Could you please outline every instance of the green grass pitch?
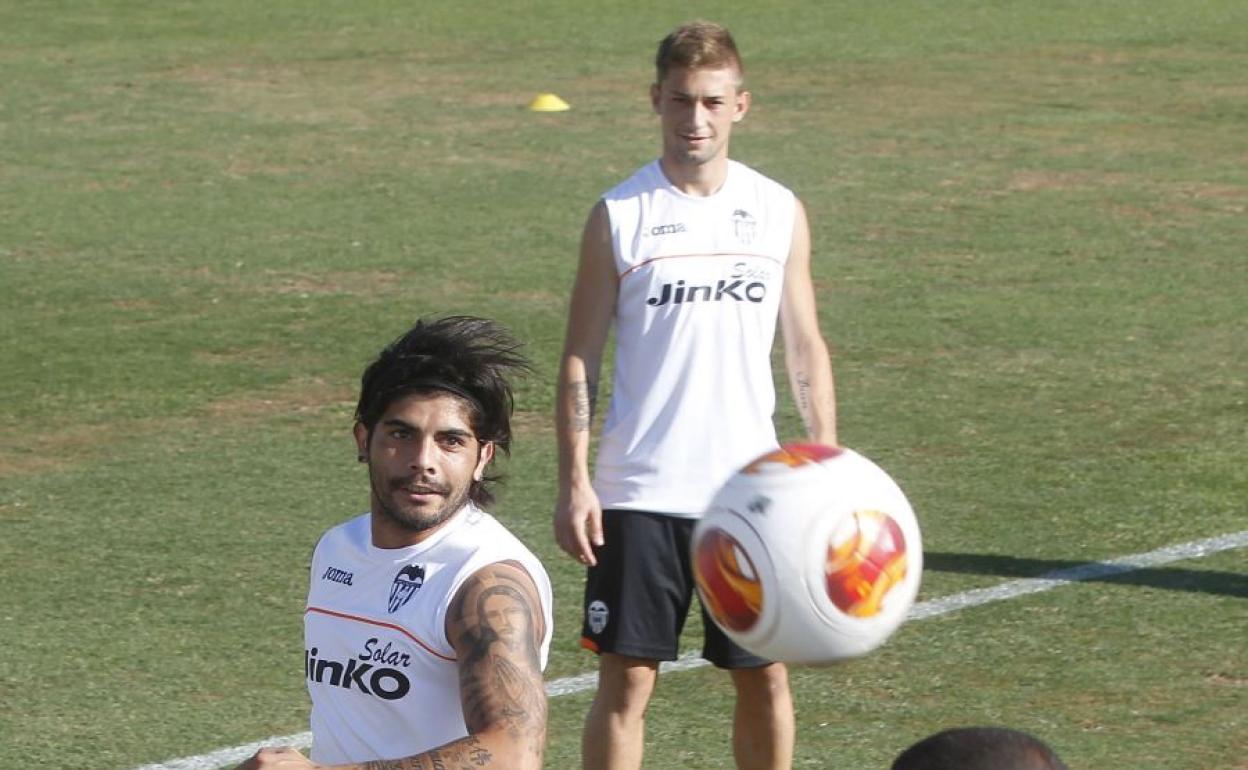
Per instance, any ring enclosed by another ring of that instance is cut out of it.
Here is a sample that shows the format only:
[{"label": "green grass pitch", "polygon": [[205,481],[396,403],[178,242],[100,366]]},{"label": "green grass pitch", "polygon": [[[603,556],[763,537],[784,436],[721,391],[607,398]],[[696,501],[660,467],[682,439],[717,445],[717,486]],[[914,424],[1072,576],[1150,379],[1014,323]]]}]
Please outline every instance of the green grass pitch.
[{"label": "green grass pitch", "polygon": [[[928,555],[922,600],[1247,529],[1245,288],[1248,284],[1248,6],[1239,0],[778,2],[612,3],[293,2],[39,2],[0,2],[0,685],[0,767],[131,768],[308,729],[301,667],[301,615],[309,551],[322,529],[365,508],[365,483],[349,436],[354,390],[368,357],[418,315],[460,311],[497,317],[525,340],[537,368],[518,390],[519,432],[498,514],[545,558],[556,584],[557,625],[550,679],[588,672],[594,660],[576,646],[581,571],[554,548],[549,518],[554,499],[553,382],[580,227],[596,196],[656,153],[658,136],[646,95],[655,43],[672,25],[696,16],[727,22],[742,46],[755,107],[734,138],[733,155],[792,186],[810,211],[822,327],[835,352],[843,441],[886,467],[905,488],[922,521]],[[1091,581],[907,624],[879,653],[840,667],[795,670],[799,768],[883,768],[904,745],[942,726],[1003,723],[1043,735],[1074,768],[1243,769],[1248,750],[1247,569],[1242,548],[1117,578]],[[650,767],[729,767],[727,680],[703,667],[664,677],[650,713]],[[548,767],[575,767],[587,692],[552,699]],[[536,115],[524,108],[537,92],[557,92],[573,109]],[[778,419],[786,438],[799,430],[785,390]]]}]

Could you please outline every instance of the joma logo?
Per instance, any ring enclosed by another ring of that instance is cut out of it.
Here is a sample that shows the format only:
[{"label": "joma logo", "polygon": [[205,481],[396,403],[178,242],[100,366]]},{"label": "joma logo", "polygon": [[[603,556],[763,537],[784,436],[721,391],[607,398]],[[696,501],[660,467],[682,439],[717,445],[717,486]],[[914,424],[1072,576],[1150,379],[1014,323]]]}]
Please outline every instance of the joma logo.
[{"label": "joma logo", "polygon": [[322,575],[322,579],[343,584],[349,586],[353,586],[353,573],[348,571],[333,567],[328,567]]},{"label": "joma logo", "polygon": [[682,223],[660,225],[652,227],[649,232],[651,236],[667,235],[681,233],[686,231],[686,226]]}]

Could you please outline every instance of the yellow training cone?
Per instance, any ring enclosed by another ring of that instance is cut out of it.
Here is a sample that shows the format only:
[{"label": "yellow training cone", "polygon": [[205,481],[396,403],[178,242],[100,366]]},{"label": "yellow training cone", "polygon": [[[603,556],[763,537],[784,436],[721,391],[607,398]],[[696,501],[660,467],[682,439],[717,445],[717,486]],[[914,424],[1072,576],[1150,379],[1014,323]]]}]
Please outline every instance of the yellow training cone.
[{"label": "yellow training cone", "polygon": [[552,93],[543,93],[537,95],[529,105],[529,110],[537,112],[555,112],[570,110],[570,105],[558,96]]}]

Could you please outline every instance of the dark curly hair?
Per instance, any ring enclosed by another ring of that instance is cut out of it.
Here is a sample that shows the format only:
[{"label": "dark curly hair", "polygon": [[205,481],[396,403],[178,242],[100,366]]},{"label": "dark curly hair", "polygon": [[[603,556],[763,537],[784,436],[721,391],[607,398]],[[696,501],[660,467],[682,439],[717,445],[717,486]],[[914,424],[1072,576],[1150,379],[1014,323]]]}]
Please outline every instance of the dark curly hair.
[{"label": "dark curly hair", "polygon": [[1066,766],[1048,745],[1028,733],[1006,727],[966,727],[948,729],[929,736],[907,748],[894,761],[890,770],[1066,770]]},{"label": "dark curly hair", "polygon": [[[375,426],[393,402],[416,393],[441,391],[457,397],[469,407],[469,425],[480,442],[493,442],[497,449],[509,455],[512,436],[510,419],[515,406],[509,374],[526,373],[532,368],[519,350],[521,345],[506,329],[491,320],[469,316],[449,316],[440,318],[418,320],[410,330],[384,348],[363,373],[355,420],[365,426],[370,437]],[[500,478],[495,475],[487,475],[480,481],[474,481],[468,495],[473,503],[483,508],[493,503],[495,497],[487,486]]]}]

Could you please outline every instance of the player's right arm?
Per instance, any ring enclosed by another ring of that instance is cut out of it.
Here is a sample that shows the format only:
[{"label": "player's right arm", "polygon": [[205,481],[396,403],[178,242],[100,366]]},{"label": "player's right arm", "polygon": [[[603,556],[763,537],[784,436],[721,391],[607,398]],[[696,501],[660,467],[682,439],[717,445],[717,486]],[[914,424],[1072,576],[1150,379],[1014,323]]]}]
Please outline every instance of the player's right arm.
[{"label": "player's right arm", "polygon": [[591,211],[583,231],[578,268],[569,306],[565,342],[558,375],[556,399],[556,426],[559,466],[559,488],[554,517],[555,538],[559,546],[571,556],[586,564],[596,564],[592,546],[603,544],[601,506],[593,489],[589,464],[590,436],[603,354],[616,303],[619,281],[615,266],[609,220],[605,204],[600,200]]}]

